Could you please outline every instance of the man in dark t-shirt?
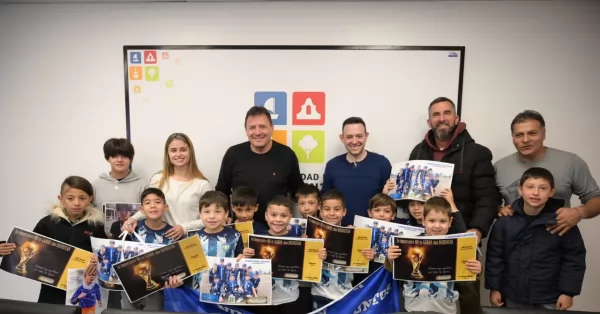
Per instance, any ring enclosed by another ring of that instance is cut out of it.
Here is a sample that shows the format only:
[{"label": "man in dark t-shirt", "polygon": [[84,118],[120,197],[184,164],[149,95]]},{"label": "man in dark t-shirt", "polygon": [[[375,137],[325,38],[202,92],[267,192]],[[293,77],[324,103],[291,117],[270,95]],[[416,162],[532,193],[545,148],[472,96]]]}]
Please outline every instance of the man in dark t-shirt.
[{"label": "man in dark t-shirt", "polygon": [[303,184],[297,157],[291,148],[271,140],[274,128],[269,111],[263,107],[254,106],[248,110],[245,120],[245,127],[248,141],[230,147],[224,155],[215,189],[224,193],[229,197],[234,189],[240,186],[250,186],[258,192],[258,200],[259,206],[254,219],[266,225],[265,214],[267,204],[275,195],[294,195],[296,190]]}]

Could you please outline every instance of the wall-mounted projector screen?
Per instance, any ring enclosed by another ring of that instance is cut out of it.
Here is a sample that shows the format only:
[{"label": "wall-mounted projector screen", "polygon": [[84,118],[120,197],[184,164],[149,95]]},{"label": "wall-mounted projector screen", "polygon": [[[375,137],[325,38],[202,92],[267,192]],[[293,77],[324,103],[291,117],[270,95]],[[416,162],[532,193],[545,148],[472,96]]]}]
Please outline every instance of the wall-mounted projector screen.
[{"label": "wall-mounted projector screen", "polygon": [[344,119],[353,116],[363,117],[369,133],[366,149],[386,155],[392,163],[406,160],[411,150],[423,137],[428,128],[426,123],[428,105],[435,97],[444,96],[454,100],[460,116],[465,47],[369,46],[124,46],[127,136],[135,146],[134,169],[145,178],[162,169],[165,141],[171,133],[182,132],[190,136],[195,147],[198,164],[213,186],[216,182],[222,158],[228,147],[247,140],[244,127],[245,112],[253,105],[264,106],[271,112],[275,130],[272,138],[291,147],[298,157],[305,182],[320,185],[325,164],[330,158],[346,152],[339,139]]}]

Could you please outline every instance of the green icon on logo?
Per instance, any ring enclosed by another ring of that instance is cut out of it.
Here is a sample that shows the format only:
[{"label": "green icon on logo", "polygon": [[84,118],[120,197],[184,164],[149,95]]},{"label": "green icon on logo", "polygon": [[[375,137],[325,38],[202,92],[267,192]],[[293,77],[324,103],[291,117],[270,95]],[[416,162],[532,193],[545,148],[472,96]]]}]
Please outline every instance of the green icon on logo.
[{"label": "green icon on logo", "polygon": [[292,133],[292,149],[296,154],[300,163],[325,163],[325,135],[324,131],[310,130],[294,130]]},{"label": "green icon on logo", "polygon": [[166,87],[169,88],[173,87],[173,81],[171,80],[166,80]]},{"label": "green icon on logo", "polygon": [[159,81],[160,77],[159,67],[157,66],[146,66],[145,69],[145,75],[146,81]]}]

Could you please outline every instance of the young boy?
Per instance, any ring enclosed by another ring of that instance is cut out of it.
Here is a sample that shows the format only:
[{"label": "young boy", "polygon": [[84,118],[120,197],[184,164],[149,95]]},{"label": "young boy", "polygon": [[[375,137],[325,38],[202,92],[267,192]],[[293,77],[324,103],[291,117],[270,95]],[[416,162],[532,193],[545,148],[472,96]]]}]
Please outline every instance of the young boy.
[{"label": "young boy", "polygon": [[[123,203],[135,203],[139,202],[141,194],[148,186],[147,180],[143,180],[134,172],[130,169],[130,165],[134,157],[135,153],[134,147],[128,139],[124,138],[111,138],[106,141],[103,146],[103,151],[105,159],[109,164],[110,168],[109,172],[100,174],[98,178],[92,182],[94,193],[94,205],[101,209],[102,205],[108,202]],[[118,291],[109,291],[107,304],[107,308],[112,308],[121,309],[121,293]],[[121,231],[124,221],[120,220],[113,223],[109,231],[108,237],[114,239],[118,237]],[[128,236],[126,240],[132,240]]]},{"label": "young boy", "polygon": [[[383,193],[378,193],[370,199],[369,204],[368,214],[371,219],[388,222],[392,222],[396,216],[397,208],[395,201],[391,196]],[[369,261],[369,272],[366,274],[354,274],[353,286],[355,286],[361,282],[383,265],[373,261]],[[389,234],[380,238],[377,236],[372,237],[372,242],[377,243],[381,246],[384,240],[387,246]],[[380,234],[379,229],[373,229],[373,233]]]},{"label": "young boy", "polygon": [[[253,307],[256,313],[264,314],[267,313],[307,313],[311,312],[309,305],[310,294],[307,294],[308,290],[300,290],[298,280],[277,279],[273,279],[272,306]],[[263,233],[264,235],[280,237],[299,237],[296,233],[287,230],[287,226],[289,225],[292,218],[292,203],[286,196],[278,195],[268,203],[265,216],[269,229]],[[244,248],[244,257],[249,258],[255,257],[256,253],[252,248]],[[326,250],[322,249],[319,253],[319,257],[324,260],[326,256]],[[255,282],[255,287],[259,286]]]},{"label": "young boy", "polygon": [[[433,312],[445,314],[457,314],[458,291],[455,291],[455,282],[420,282],[406,281],[403,288],[403,293],[405,301],[405,308],[407,312]],[[439,236],[447,234],[453,221],[451,213],[453,209],[451,204],[445,199],[441,197],[434,196],[425,202],[423,216],[423,225],[425,229],[425,236]],[[385,263],[386,270],[393,271],[392,268],[393,261],[401,255],[401,249],[397,246],[391,245],[388,250],[388,258]],[[466,261],[466,268],[473,273],[477,274],[481,273],[481,264],[477,259]],[[424,292],[427,297],[420,296]]]},{"label": "young boy", "polygon": [[[221,192],[217,191],[208,191],[201,196],[199,203],[200,213],[200,217],[203,222],[205,227],[197,232],[205,255],[211,257],[236,258],[243,258],[242,254],[244,249],[242,234],[238,231],[228,226],[224,226],[227,222],[229,217],[228,202],[227,196]],[[192,284],[193,288],[199,291],[202,275],[201,273],[193,276]],[[218,265],[219,272],[223,269],[224,265]],[[221,282],[225,283],[227,279],[221,278]]]},{"label": "young boy", "polygon": [[513,216],[502,216],[495,222],[488,241],[485,274],[485,287],[490,290],[490,301],[492,305],[520,308],[536,308],[556,310],[567,310],[573,306],[573,297],[580,294],[586,268],[586,249],[579,228],[575,226],[562,236],[548,232],[545,226],[556,224],[556,211],[565,205],[564,200],[552,198],[555,192],[555,185],[553,176],[547,169],[535,167],[524,172],[519,182],[519,192],[521,197],[511,205],[514,212]]},{"label": "young boy", "polygon": [[[467,227],[461,213],[456,206],[453,199],[453,194],[451,190],[447,188],[440,192],[440,196],[447,200],[451,207],[451,211],[452,223],[448,232],[450,234],[462,233],[467,231]],[[413,200],[403,201],[408,208],[410,216],[409,219],[409,225],[413,226],[422,227],[424,226],[423,220],[424,214],[424,206],[425,202],[421,201]]]},{"label": "young boy", "polygon": [[320,193],[317,187],[313,185],[309,184],[305,184],[297,190],[295,195],[297,202],[297,206],[301,215],[305,219],[309,216],[317,217],[316,216],[319,210],[320,204],[319,197],[320,199]]},{"label": "young boy", "polygon": [[[311,292],[313,300],[313,310],[319,309],[329,303],[340,298],[352,289],[353,273],[344,273],[336,271],[323,269],[321,283],[313,285]],[[320,216],[323,221],[335,225],[340,226],[344,217],[347,213],[344,197],[339,191],[333,189],[325,192],[321,197],[321,203]],[[374,249],[369,249],[362,252],[368,259],[372,261],[374,257]]]},{"label": "young boy", "polygon": [[258,193],[252,188],[248,186],[241,186],[233,190],[231,198],[231,203],[232,209],[235,215],[236,219],[233,223],[247,222],[251,221],[252,222],[254,234],[261,234],[267,231],[267,228],[261,222],[254,220],[254,215],[258,208]]},{"label": "young boy", "polygon": [[82,308],[81,314],[96,314],[96,306],[102,306],[101,293],[99,284],[95,282],[97,278],[97,267],[93,264],[89,264],[85,270],[84,277],[84,283],[77,288],[70,300],[72,305],[77,305]]},{"label": "young boy", "polygon": [[[164,222],[163,217],[168,209],[166,202],[164,193],[159,188],[148,188],[142,192],[141,199],[141,210],[146,218],[138,222],[136,228],[136,232],[145,243],[169,245],[175,241],[164,235],[172,228],[168,223]],[[164,291],[159,291],[140,300],[134,303],[130,303],[124,291],[122,295],[121,305],[122,309],[130,309],[159,311],[163,310],[164,295]],[[173,288],[181,285],[183,282],[176,277],[172,276],[166,284],[165,288]],[[137,241],[136,236],[134,240]]]}]

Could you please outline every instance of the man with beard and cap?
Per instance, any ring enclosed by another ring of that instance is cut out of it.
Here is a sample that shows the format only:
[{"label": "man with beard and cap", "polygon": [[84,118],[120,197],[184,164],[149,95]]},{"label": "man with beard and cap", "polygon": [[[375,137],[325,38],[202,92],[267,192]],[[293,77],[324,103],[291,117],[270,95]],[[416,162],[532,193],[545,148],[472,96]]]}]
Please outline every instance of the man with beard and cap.
[{"label": "man with beard and cap", "polygon": [[[562,236],[583,219],[594,218],[600,214],[600,189],[596,181],[593,177],[587,164],[582,158],[573,153],[545,146],[544,141],[546,137],[546,126],[544,118],[538,111],[526,110],[515,116],[511,124],[511,134],[516,152],[497,161],[495,165],[497,186],[504,201],[504,207],[500,209],[499,216],[513,215],[511,204],[520,197],[518,188],[519,186],[520,174],[533,167],[541,167],[549,170],[555,179],[556,193],[554,197],[564,200],[564,206],[557,211],[557,224],[548,227],[548,231]],[[572,195],[578,195],[581,205],[575,208],[571,208],[571,199]]]},{"label": "man with beard and cap", "polygon": [[355,215],[368,217],[369,200],[375,195],[381,192],[386,182],[390,177],[392,168],[389,160],[384,156],[365,149],[369,134],[366,129],[366,125],[363,119],[359,117],[350,117],[343,122],[342,134],[338,137],[348,152],[337,156],[328,161],[325,168],[321,193],[334,189],[338,190],[346,199],[347,212],[342,221],[343,226],[353,225]]},{"label": "man with beard and cap", "polygon": [[[431,160],[454,164],[454,170],[451,188],[454,196],[454,200],[465,221],[470,232],[476,232],[478,239],[478,244],[487,235],[498,212],[500,198],[496,187],[495,172],[492,162],[493,157],[491,151],[483,145],[477,144],[466,129],[466,124],[459,119],[454,102],[446,97],[438,97],[429,104],[427,124],[431,129],[427,132],[423,141],[415,146],[410,155],[409,160]],[[460,313],[481,313],[480,292],[480,278],[473,282],[456,283],[456,287],[459,292]]]}]

